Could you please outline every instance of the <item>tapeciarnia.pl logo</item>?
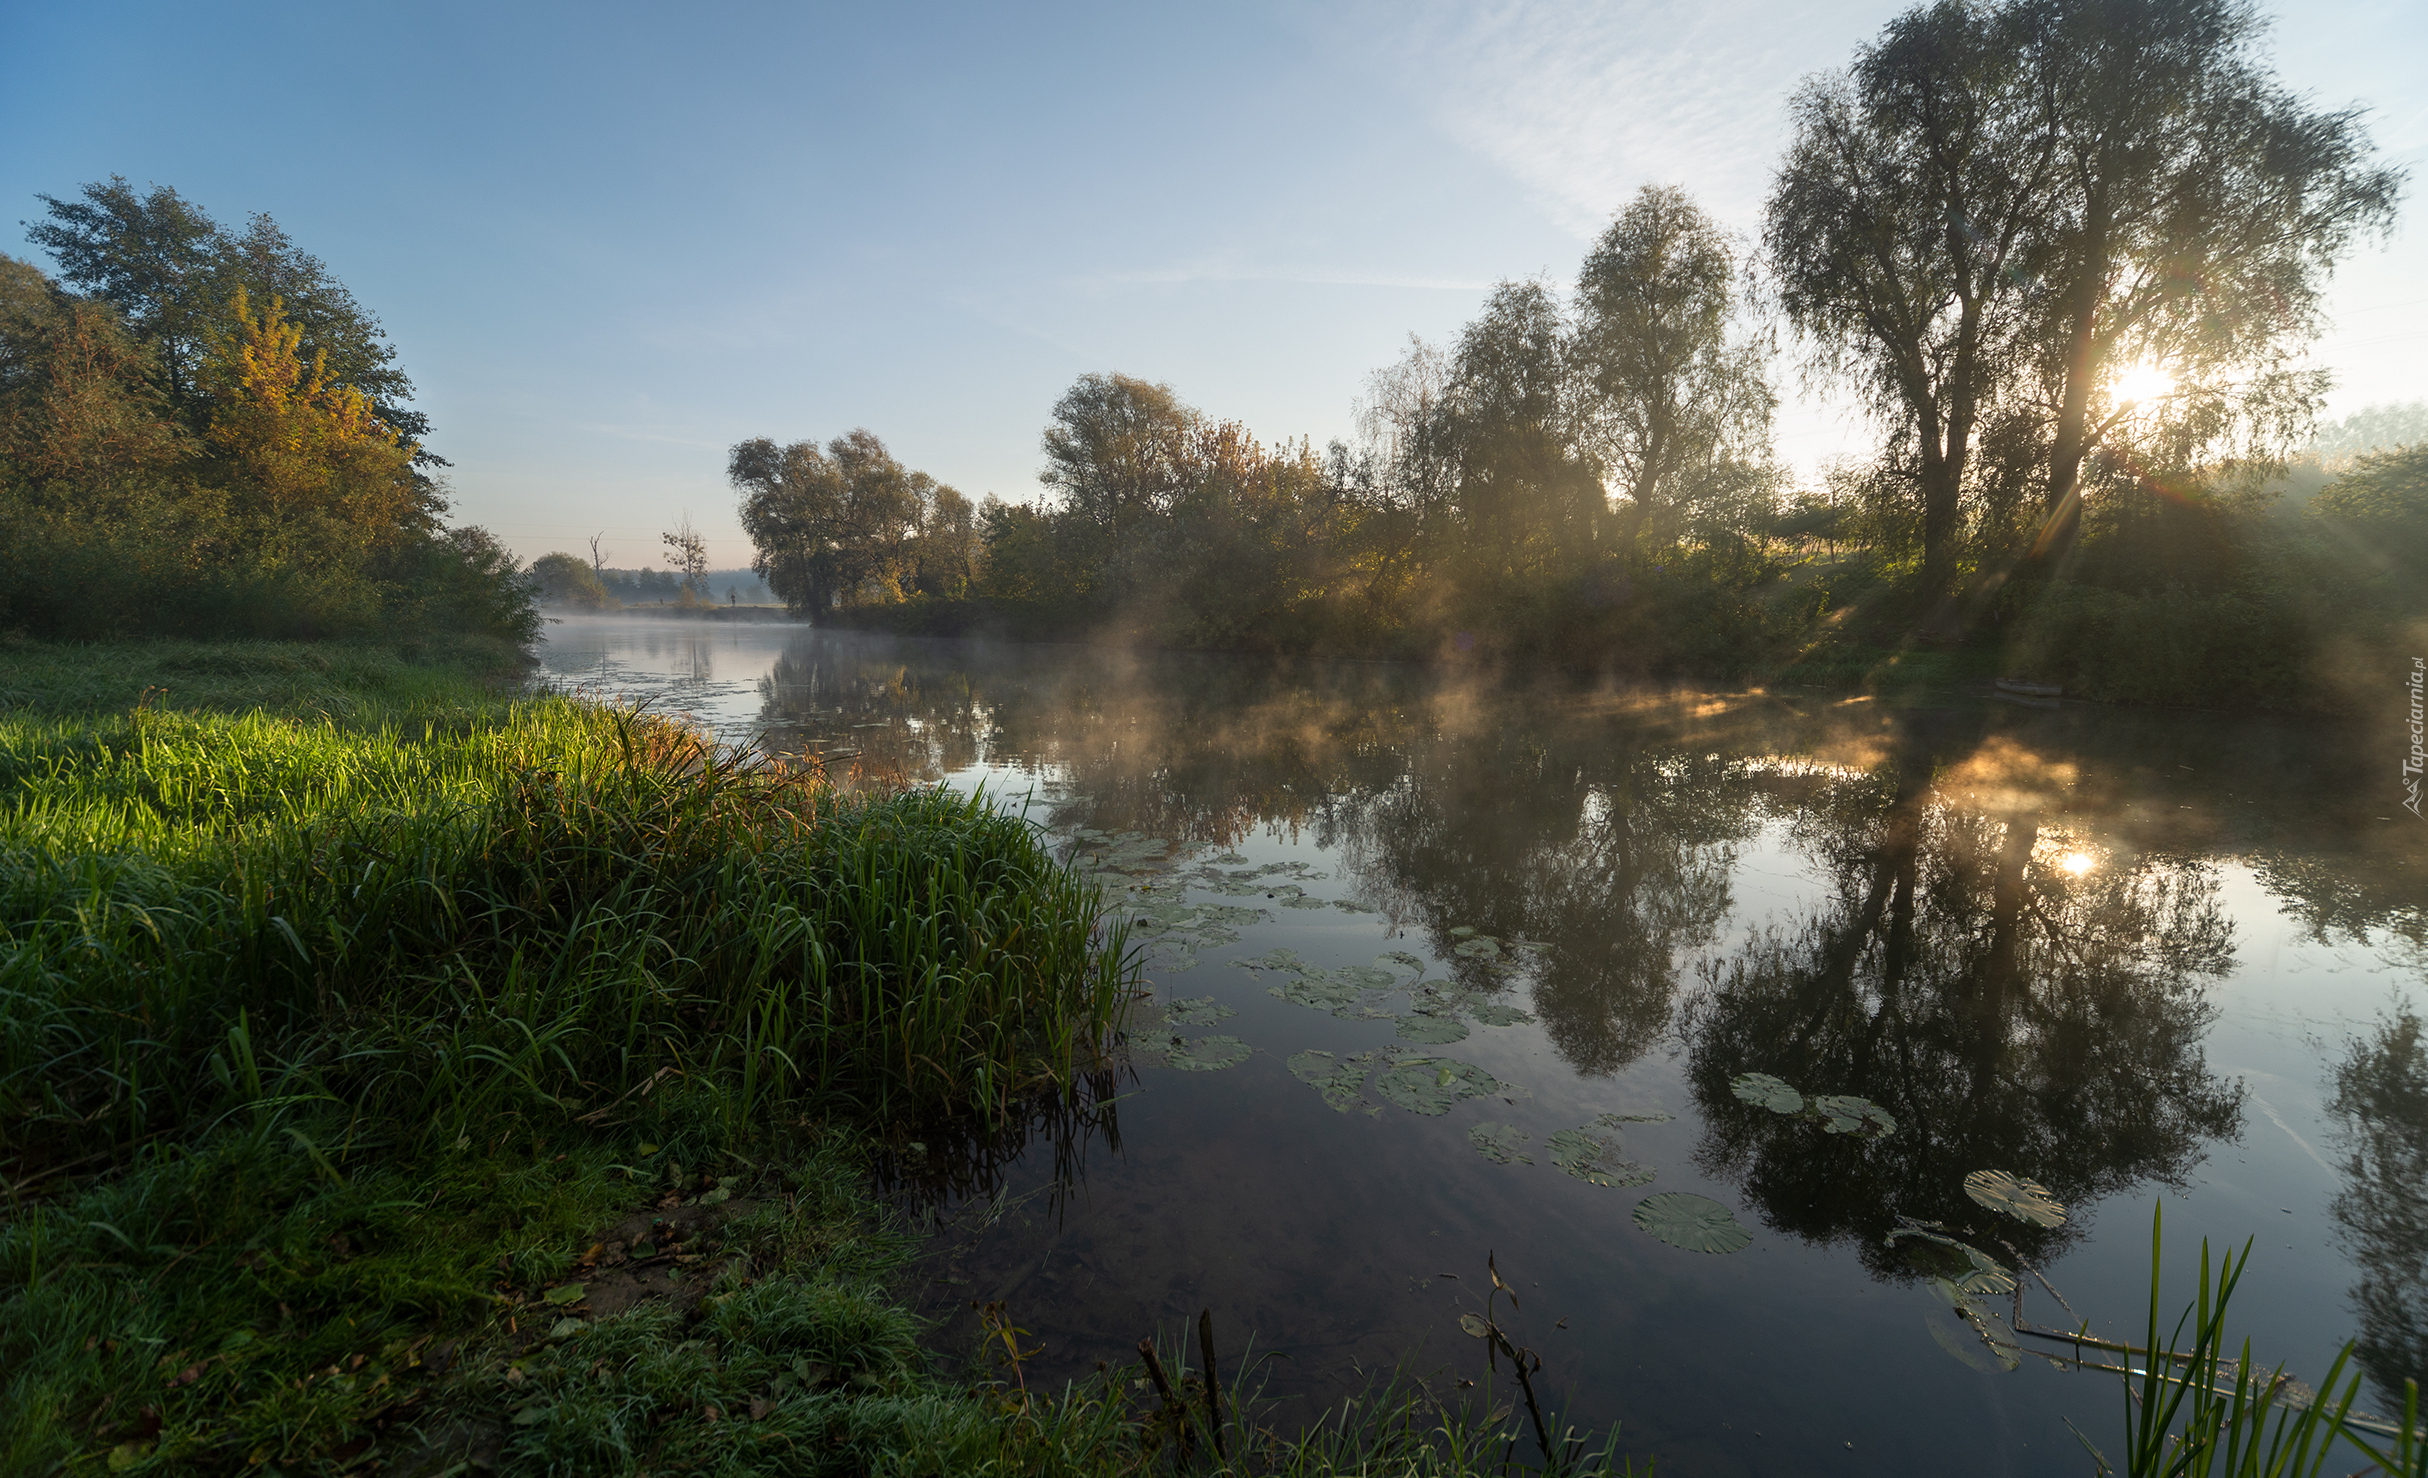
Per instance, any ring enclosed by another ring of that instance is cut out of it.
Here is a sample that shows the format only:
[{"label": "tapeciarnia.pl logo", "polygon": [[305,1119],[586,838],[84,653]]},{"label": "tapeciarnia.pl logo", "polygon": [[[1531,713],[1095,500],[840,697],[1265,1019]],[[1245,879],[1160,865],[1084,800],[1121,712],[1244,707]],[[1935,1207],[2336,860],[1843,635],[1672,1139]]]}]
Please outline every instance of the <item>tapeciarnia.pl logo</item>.
[{"label": "tapeciarnia.pl logo", "polygon": [[2405,800],[2401,803],[2417,817],[2422,815],[2422,773],[2428,757],[2423,748],[2424,722],[2424,687],[2428,687],[2428,658],[2415,657],[2408,678],[2408,722],[2409,748],[2402,767]]}]

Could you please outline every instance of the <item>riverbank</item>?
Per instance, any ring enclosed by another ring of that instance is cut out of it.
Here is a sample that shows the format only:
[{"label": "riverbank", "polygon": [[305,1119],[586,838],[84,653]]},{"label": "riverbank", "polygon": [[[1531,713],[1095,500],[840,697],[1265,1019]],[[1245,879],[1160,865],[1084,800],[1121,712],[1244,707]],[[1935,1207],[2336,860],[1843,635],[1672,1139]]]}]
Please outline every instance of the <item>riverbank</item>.
[{"label": "riverbank", "polygon": [[[867,1192],[869,1147],[921,1124],[983,1134],[1075,1091],[1133,988],[1094,890],[1050,859],[1030,827],[943,791],[843,797],[809,776],[718,754],[683,728],[516,689],[517,653],[255,643],[13,644],[0,649],[0,1115],[7,1199],[0,1257],[0,1465],[11,1472],[106,1464],[112,1471],[631,1471],[705,1465],[733,1472],[1128,1472],[1170,1453],[1184,1426],[1115,1370],[1103,1387],[1031,1396],[1017,1369],[941,1357],[886,1285],[911,1243]],[[1389,1447],[1423,1470],[1460,1472],[1483,1460],[1485,1431],[1410,1398],[1296,1444],[1256,1438],[1280,1471],[1325,1472]],[[1232,1398],[1233,1445],[1252,1440]]]}]

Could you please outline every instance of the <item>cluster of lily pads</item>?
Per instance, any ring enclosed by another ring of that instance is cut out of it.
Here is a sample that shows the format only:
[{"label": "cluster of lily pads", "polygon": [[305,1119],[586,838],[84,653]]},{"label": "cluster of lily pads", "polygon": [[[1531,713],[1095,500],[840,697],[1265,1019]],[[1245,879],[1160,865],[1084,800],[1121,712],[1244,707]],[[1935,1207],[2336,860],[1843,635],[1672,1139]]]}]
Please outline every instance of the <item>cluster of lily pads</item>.
[{"label": "cluster of lily pads", "polygon": [[1355,1109],[1374,1117],[1383,1105],[1366,1100],[1368,1092],[1385,1103],[1422,1116],[1441,1116],[1461,1099],[1491,1096],[1514,1098],[1525,1091],[1471,1064],[1391,1046],[1346,1057],[1323,1051],[1302,1051],[1286,1061],[1294,1076],[1318,1089],[1327,1105],[1342,1113]]},{"label": "cluster of lily pads", "polygon": [[1788,1117],[1799,1118],[1821,1125],[1825,1132],[1875,1140],[1896,1132],[1896,1121],[1886,1110],[1868,1100],[1850,1095],[1823,1095],[1808,1097],[1773,1075],[1755,1072],[1737,1075],[1731,1082],[1731,1093],[1740,1100]]},{"label": "cluster of lily pads", "polygon": [[[1251,865],[1244,855],[1229,851],[1188,868],[1189,849],[1174,850],[1170,842],[1135,831],[1113,832],[1085,826],[1070,830],[1065,860],[1107,893],[1114,916],[1127,922],[1133,938],[1149,945],[1151,964],[1162,974],[1180,973],[1196,966],[1200,949],[1238,943],[1241,929],[1265,919],[1264,904],[1306,910],[1330,908],[1346,912],[1372,912],[1353,900],[1312,897],[1303,885],[1329,876],[1297,860]],[[1189,901],[1192,887],[1228,897],[1260,899],[1254,906]]]},{"label": "cluster of lily pads", "polygon": [[[1274,997],[1350,1020],[1395,1020],[1395,1034],[1405,1041],[1422,1045],[1447,1045],[1469,1036],[1468,1020],[1491,1027],[1530,1023],[1535,1017],[1494,995],[1445,979],[1424,980],[1425,962],[1407,951],[1390,951],[1376,957],[1372,965],[1325,968],[1311,965],[1287,948],[1277,947],[1260,956],[1232,960],[1233,964],[1260,974],[1269,973],[1282,977],[1266,989]],[[1384,1002],[1403,993],[1409,1002],[1406,1011],[1387,1010]]]},{"label": "cluster of lily pads", "polygon": [[[1622,1158],[1620,1132],[1627,1123],[1665,1122],[1673,1116],[1659,1111],[1641,1114],[1603,1114],[1587,1125],[1551,1134],[1544,1145],[1553,1165],[1573,1178],[1598,1186],[1628,1188],[1651,1182],[1657,1175],[1655,1168]],[[1645,1197],[1630,1215],[1640,1230],[1674,1246],[1709,1254],[1732,1253],[1751,1245],[1751,1235],[1724,1204],[1693,1193],[1669,1192]],[[1530,1137],[1514,1126],[1486,1121],[1469,1128],[1469,1140],[1479,1153],[1496,1163],[1534,1163],[1524,1149]]]}]

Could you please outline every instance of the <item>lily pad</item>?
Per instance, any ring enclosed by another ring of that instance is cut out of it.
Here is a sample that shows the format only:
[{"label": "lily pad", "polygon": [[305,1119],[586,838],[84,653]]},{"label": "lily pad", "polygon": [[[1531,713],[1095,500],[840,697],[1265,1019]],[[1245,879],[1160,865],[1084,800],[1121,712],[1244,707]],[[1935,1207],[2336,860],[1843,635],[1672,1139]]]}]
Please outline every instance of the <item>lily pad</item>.
[{"label": "lily pad", "polygon": [[1658,1239],[1686,1250],[1711,1254],[1735,1253],[1750,1245],[1753,1237],[1735,1220],[1730,1208],[1709,1198],[1685,1192],[1664,1192],[1645,1198],[1633,1209],[1632,1218],[1639,1228]]},{"label": "lily pad", "polygon": [[1303,1051],[1286,1059],[1289,1069],[1299,1080],[1317,1088],[1327,1105],[1342,1113],[1360,1106],[1360,1092],[1368,1075],[1379,1059],[1379,1054],[1371,1052],[1344,1059],[1323,1051]]},{"label": "lily pad", "polygon": [[1810,1107],[1822,1117],[1825,1131],[1834,1134],[1856,1134],[1866,1138],[1882,1138],[1895,1131],[1896,1121],[1887,1111],[1863,1098],[1847,1095],[1826,1095],[1810,1099]]},{"label": "lily pad", "polygon": [[[2004,1319],[1979,1304],[1946,1279],[1929,1279],[1931,1290],[1954,1312],[1955,1320],[1933,1315],[1932,1330],[1935,1341],[1963,1363],[1986,1373],[1997,1370],[2012,1371],[2021,1366],[2020,1346]],[[1957,1330],[1969,1327],[1969,1336]]]},{"label": "lily pad", "polygon": [[1467,940],[1454,947],[1454,955],[1471,958],[1497,958],[1503,953],[1497,940],[1484,936],[1478,936]]},{"label": "lily pad", "polygon": [[1799,1092],[1777,1077],[1757,1072],[1738,1075],[1731,1082],[1731,1091],[1738,1099],[1783,1115],[1794,1115],[1802,1112],[1805,1106],[1804,1098]]},{"label": "lily pad", "polygon": [[1447,931],[1452,938],[1465,939],[1476,935],[1480,932],[1477,926],[1466,925],[1452,927]]},{"label": "lily pad", "polygon": [[2066,1221],[2066,1210],[2043,1185],[1999,1170],[1980,1170],[1967,1175],[1963,1183],[1964,1191],[1975,1203],[2032,1225],[2050,1229]]},{"label": "lily pad", "polygon": [[1192,1026],[1210,1025],[1233,1016],[1237,1013],[1210,996],[1174,999],[1164,1006],[1165,1018],[1174,1024]]},{"label": "lily pad", "polygon": [[1229,1068],[1247,1060],[1251,1053],[1249,1046],[1238,1038],[1226,1035],[1214,1035],[1191,1039],[1174,1037],[1167,1058],[1168,1066],[1185,1071],[1215,1071]]},{"label": "lily pad", "polygon": [[1464,1040],[1469,1034],[1469,1028],[1463,1023],[1451,1017],[1419,1013],[1400,1018],[1395,1033],[1402,1040],[1416,1043],[1439,1045]]},{"label": "lily pad", "polygon": [[1549,1136],[1546,1145],[1554,1165],[1570,1176],[1598,1186],[1625,1188],[1648,1183],[1657,1175],[1652,1168],[1620,1158],[1620,1142],[1615,1135],[1595,1135],[1589,1127],[1560,1131]]},{"label": "lily pad", "polygon": [[1533,1160],[1520,1149],[1530,1137],[1514,1126],[1484,1121],[1470,1128],[1467,1135],[1479,1153],[1492,1162],[1531,1164]]},{"label": "lily pad", "polygon": [[1501,1027],[1532,1023],[1536,1018],[1530,1013],[1505,1002],[1487,1000],[1478,1002],[1469,1008],[1469,1014],[1481,1025]]},{"label": "lily pad", "polygon": [[1440,1116],[1461,1098],[1490,1096],[1504,1087],[1487,1072],[1471,1065],[1443,1058],[1405,1057],[1396,1059],[1373,1077],[1370,1085],[1376,1094],[1395,1106],[1423,1116]]},{"label": "lily pad", "polygon": [[1408,951],[1391,951],[1377,956],[1375,962],[1378,966],[1387,963],[1403,966],[1421,976],[1426,968],[1423,960]]}]

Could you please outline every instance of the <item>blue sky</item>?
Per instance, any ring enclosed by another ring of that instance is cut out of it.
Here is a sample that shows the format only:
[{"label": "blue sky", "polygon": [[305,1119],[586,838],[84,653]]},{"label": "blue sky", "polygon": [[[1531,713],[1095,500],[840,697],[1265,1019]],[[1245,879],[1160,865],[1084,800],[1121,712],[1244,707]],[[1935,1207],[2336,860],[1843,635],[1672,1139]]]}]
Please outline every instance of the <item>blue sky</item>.
[{"label": "blue sky", "polygon": [[[822,439],[865,424],[905,459],[974,495],[1034,496],[1040,427],[1060,390],[1089,370],[1139,373],[1266,436],[1346,437],[1361,382],[1415,334],[1449,338],[1498,278],[1572,278],[1589,240],[1628,194],[1647,181],[1683,184],[1731,229],[1751,235],[1797,79],[1839,65],[1900,6],[1847,0],[1665,3],[935,6],[66,5],[0,0],[0,251],[36,258],[15,223],[95,178],[168,184],[230,223],[267,210],[380,313],[415,379],[466,520],[487,524],[528,557],[604,532],[618,564],[658,563],[655,534],[688,511],[723,564],[748,560],[722,474],[725,447],[748,435]],[[2428,396],[2428,237],[2416,222],[2428,151],[2428,5],[2354,0],[2272,10],[2282,75],[2325,104],[2368,103],[2383,151],[2421,176],[2393,245],[2363,249],[2339,275],[2321,359],[2343,379],[2330,413]],[[1834,405],[1799,392],[1789,371],[1782,448],[1805,468],[1866,438]]]}]

